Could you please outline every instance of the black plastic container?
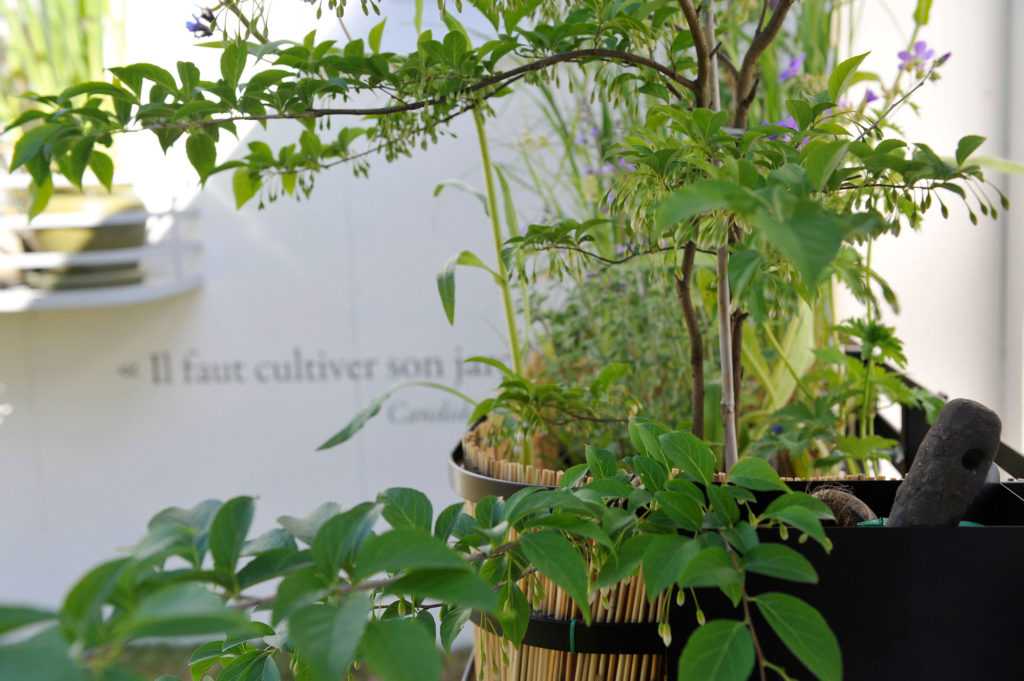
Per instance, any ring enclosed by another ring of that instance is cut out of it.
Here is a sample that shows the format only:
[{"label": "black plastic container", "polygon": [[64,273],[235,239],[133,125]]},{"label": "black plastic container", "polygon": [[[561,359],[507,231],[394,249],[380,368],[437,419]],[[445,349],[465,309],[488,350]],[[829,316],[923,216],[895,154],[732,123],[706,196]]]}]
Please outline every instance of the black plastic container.
[{"label": "black plastic container", "polygon": [[[820,580],[818,585],[800,585],[752,575],[747,578],[751,594],[780,590],[802,598],[820,610],[840,640],[846,681],[968,681],[1024,679],[1024,666],[1020,654],[1021,634],[1015,629],[1024,611],[1024,482],[988,483],[965,517],[985,527],[929,528],[825,528],[834,548],[828,555],[815,543],[791,541],[816,567]],[[672,661],[697,625],[691,598],[672,613],[673,646],[665,650],[654,625],[597,625],[592,627],[538,617],[531,623],[525,642],[532,646],[583,653],[630,654],[664,650]],[[487,477],[464,468],[461,444],[451,455],[449,470],[453,490],[471,502],[490,495],[505,497],[528,485]],[[853,480],[842,482],[881,516],[889,515],[899,481]],[[786,667],[796,679],[809,676],[762,621],[756,627],[767,658]],[[700,604],[707,617],[738,617],[737,611],[719,592],[702,589]],[[1007,447],[1000,458],[1014,464],[1021,456]],[[792,489],[805,490],[823,483],[789,482]],[[676,670],[669,663],[670,679]]]}]

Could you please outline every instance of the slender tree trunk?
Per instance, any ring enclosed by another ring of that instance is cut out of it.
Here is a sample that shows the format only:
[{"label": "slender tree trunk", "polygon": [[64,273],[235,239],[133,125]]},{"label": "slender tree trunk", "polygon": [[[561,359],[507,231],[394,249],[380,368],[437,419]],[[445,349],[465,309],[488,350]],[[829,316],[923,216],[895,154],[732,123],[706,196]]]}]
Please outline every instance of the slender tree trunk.
[{"label": "slender tree trunk", "polygon": [[676,290],[683,314],[690,345],[690,356],[692,380],[692,432],[698,437],[703,438],[705,433],[704,420],[704,400],[705,390],[703,340],[691,294],[691,286],[696,247],[692,241],[685,246],[681,276],[676,276]]},{"label": "slender tree trunk", "polygon": [[[738,451],[736,427],[736,401],[732,335],[731,304],[728,275],[729,259],[728,237],[726,244],[720,247],[717,252],[719,343],[720,347],[722,398],[721,406],[724,429],[723,463],[726,471],[730,470],[738,458]],[[710,90],[710,108],[714,111],[721,111],[720,86],[717,51],[713,46],[708,61],[708,78]],[[715,32],[715,18],[712,3],[707,3],[705,8],[704,31],[708,44],[712,46],[716,45]]]},{"label": "slender tree trunk", "polygon": [[732,350],[734,381],[733,380],[734,392],[734,402],[738,411],[741,405],[741,389],[743,376],[742,359],[743,333],[743,324],[748,315],[739,308],[732,313],[731,320],[731,326]]}]

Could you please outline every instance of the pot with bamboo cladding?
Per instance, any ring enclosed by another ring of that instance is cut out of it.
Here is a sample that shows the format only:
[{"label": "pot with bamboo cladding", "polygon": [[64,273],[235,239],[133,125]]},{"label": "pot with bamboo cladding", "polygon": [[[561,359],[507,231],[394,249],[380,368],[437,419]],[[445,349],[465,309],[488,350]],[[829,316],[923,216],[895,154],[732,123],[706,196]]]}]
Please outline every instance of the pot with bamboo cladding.
[{"label": "pot with bamboo cladding", "polygon": [[[840,639],[845,680],[1019,678],[1015,624],[1024,606],[1024,590],[1013,588],[1024,556],[1024,482],[987,483],[965,518],[984,527],[891,528],[826,527],[834,551],[827,556],[814,542],[799,543],[794,535],[787,541],[811,562],[819,575],[819,584],[800,585],[755,575],[749,577],[752,591],[785,590],[818,608]],[[546,582],[519,649],[500,636],[500,626],[488,617],[473,615],[476,629],[471,678],[484,681],[672,681],[678,673],[677,660],[688,637],[699,626],[693,598],[687,597],[681,607],[673,595],[648,604],[639,573],[603,592],[591,594],[592,625],[583,624],[578,606],[558,587]],[[508,497],[526,487],[553,487],[559,483],[562,472],[509,461],[499,448],[485,447],[472,430],[454,451],[449,462],[450,482],[471,511],[484,496]],[[882,516],[889,515],[900,482],[896,480],[843,480],[844,486]],[[804,669],[754,612],[766,656],[790,670]],[[711,590],[700,591],[700,607],[707,620],[736,617],[736,610],[722,594]],[[1024,458],[1003,445],[998,463],[1024,470]],[[825,483],[817,481],[790,481],[792,490],[809,491]],[[756,507],[769,503],[774,494],[757,494]]]}]

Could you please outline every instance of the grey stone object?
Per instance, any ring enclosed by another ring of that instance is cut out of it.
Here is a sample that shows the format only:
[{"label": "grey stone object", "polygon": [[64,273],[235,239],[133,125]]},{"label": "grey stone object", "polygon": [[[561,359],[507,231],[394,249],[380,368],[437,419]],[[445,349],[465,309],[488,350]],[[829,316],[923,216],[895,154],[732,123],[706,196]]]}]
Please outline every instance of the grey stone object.
[{"label": "grey stone object", "polygon": [[890,527],[932,527],[957,525],[982,488],[1000,445],[1001,421],[994,411],[975,401],[964,399],[955,399],[946,404],[919,447],[910,471],[898,489],[893,507],[886,524]]}]

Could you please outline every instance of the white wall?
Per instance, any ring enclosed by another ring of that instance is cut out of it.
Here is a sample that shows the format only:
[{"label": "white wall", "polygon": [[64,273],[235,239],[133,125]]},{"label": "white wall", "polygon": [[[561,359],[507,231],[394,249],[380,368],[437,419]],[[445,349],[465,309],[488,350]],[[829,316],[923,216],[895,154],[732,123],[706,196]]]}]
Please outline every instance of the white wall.
[{"label": "white wall", "polygon": [[[504,353],[498,292],[480,272],[459,272],[456,327],[445,322],[433,279],[439,268],[456,251],[467,247],[493,261],[489,226],[476,199],[454,191],[432,198],[436,182],[454,176],[481,187],[477,143],[469,118],[454,127],[460,137],[392,165],[376,163],[369,180],[355,179],[345,167],[323,174],[311,201],[282,200],[260,212],[251,206],[236,214],[228,174],[215,178],[195,202],[205,240],[205,287],[180,298],[131,307],[0,316],[0,375],[14,412],[0,428],[0,557],[0,601],[55,603],[86,568],[140,538],[149,515],[163,507],[243,494],[259,496],[257,525],[268,528],[280,514],[302,515],[328,499],[352,505],[389,486],[413,486],[429,491],[438,506],[455,500],[448,488],[445,459],[458,440],[468,415],[456,398],[420,389],[403,393],[348,446],[320,455],[313,450],[363,405],[401,379],[403,372],[437,357],[444,373],[430,378],[454,384],[460,356]],[[172,68],[175,59],[216,54],[194,47],[181,25],[192,4],[131,1],[129,7],[129,60],[150,60]],[[153,204],[167,201],[168,187],[187,194],[191,176],[177,152],[165,161],[154,144],[123,150],[128,175]],[[289,365],[297,347],[304,356],[373,363],[372,378],[293,382],[259,380],[270,375],[268,361]],[[228,375],[243,377],[225,384],[203,382],[198,362],[228,364]],[[153,384],[151,356],[170,352],[174,383]],[[523,125],[521,115],[512,108],[490,127],[498,139]],[[282,122],[265,135],[275,144],[296,141],[299,126]],[[478,397],[488,391],[494,376],[467,378],[458,387]],[[438,420],[410,422],[414,410],[433,412]],[[410,32],[394,21],[388,39]],[[350,31],[366,31],[365,22],[352,21]],[[194,365],[186,381],[185,360]],[[135,365],[135,378],[121,371]]]},{"label": "white wall", "polygon": [[[1021,446],[1019,338],[1016,347],[1008,347],[1008,319],[1019,318],[1020,299],[1007,297],[1006,276],[1015,271],[1013,254],[1021,255],[1021,245],[1011,248],[1011,224],[1019,219],[1015,211],[994,221],[981,216],[979,226],[972,226],[965,211],[950,202],[951,218],[944,221],[936,207],[919,232],[907,231],[898,238],[886,238],[875,244],[874,265],[893,286],[903,306],[900,316],[886,315],[905,341],[911,375],[927,386],[955,397],[975,398],[998,411],[1004,422],[1004,442]],[[921,106],[920,116],[906,106],[895,116],[910,140],[928,143],[941,155],[952,157],[957,139],[966,134],[982,134],[989,139],[978,153],[1001,157],[1009,155],[1007,115],[1012,87],[1020,79],[1010,79],[1008,20],[1010,6],[1021,4],[995,0],[968,2],[935,1],[931,21],[919,36],[940,54],[950,50],[953,56],[941,70],[942,80],[924,85],[914,98]],[[867,0],[853,53],[872,51],[862,67],[890,78],[910,33],[915,0]],[[1006,191],[1006,180],[993,172],[990,177]],[[1020,289],[1020,279],[1013,279],[1011,291]],[[845,309],[852,314],[856,307],[848,300]]]}]

